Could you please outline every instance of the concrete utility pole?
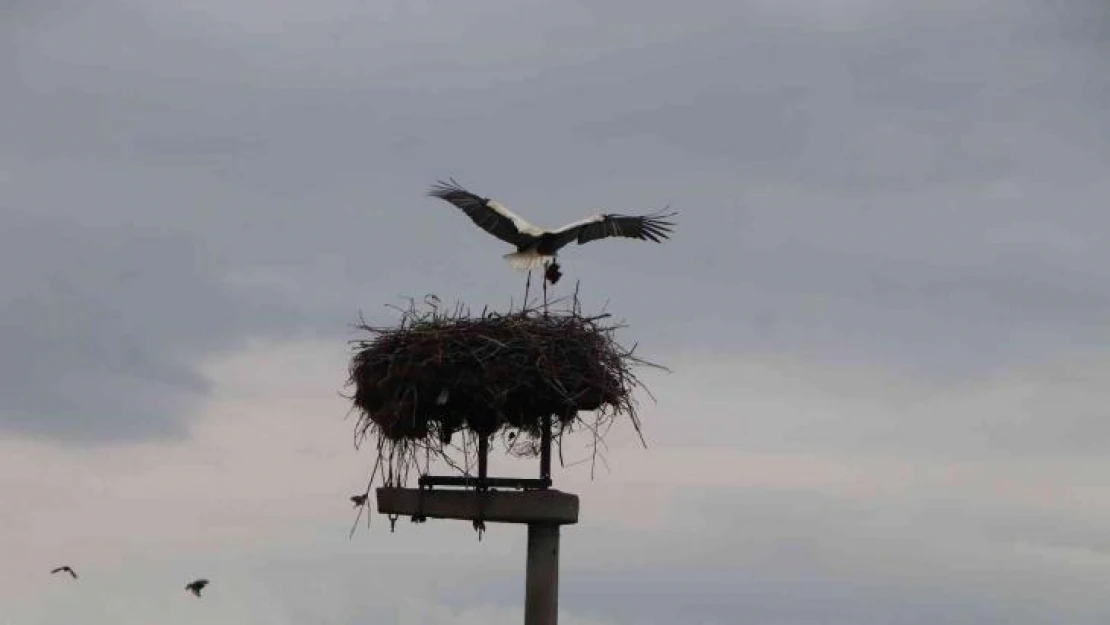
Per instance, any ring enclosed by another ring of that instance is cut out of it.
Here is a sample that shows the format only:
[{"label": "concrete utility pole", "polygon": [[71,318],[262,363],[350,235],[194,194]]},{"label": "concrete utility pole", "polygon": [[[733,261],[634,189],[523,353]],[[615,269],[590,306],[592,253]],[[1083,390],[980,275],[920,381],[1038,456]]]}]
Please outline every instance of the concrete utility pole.
[{"label": "concrete utility pole", "polygon": [[518,492],[479,492],[454,489],[430,490],[384,487],[376,490],[378,513],[413,517],[528,524],[525,612],[525,625],[557,625],[560,526],[578,522],[579,498],[575,495],[553,490],[541,490]]},{"label": "concrete utility pole", "polygon": [[[479,474],[478,478],[453,476],[421,476],[418,489],[390,487],[379,488],[376,492],[377,508],[380,514],[408,516],[421,520],[428,518],[467,520],[474,522],[522,523],[528,525],[525,612],[525,625],[558,625],[558,592],[560,525],[578,523],[579,496],[550,489],[551,433],[549,418],[545,422],[545,434],[541,440],[541,479],[507,478],[490,478],[486,476],[488,440],[482,436],[479,447]],[[517,491],[490,491],[491,487],[524,489]],[[465,487],[435,490],[434,486]]]},{"label": "concrete utility pole", "polygon": [[558,585],[560,526],[556,524],[528,524],[528,531],[525,610],[525,625],[556,625],[558,618]]}]

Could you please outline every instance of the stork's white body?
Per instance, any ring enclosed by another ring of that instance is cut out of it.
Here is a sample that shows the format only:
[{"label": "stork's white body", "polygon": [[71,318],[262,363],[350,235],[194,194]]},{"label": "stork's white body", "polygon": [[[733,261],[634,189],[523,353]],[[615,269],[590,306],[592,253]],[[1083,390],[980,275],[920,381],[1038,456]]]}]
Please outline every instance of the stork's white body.
[{"label": "stork's white body", "polygon": [[[554,261],[554,255],[541,254],[534,248],[502,255],[511,268],[518,271],[529,271],[549,264]],[[544,229],[536,226],[514,213],[502,204],[493,199],[486,204],[492,210],[510,220],[520,232],[537,238],[549,232]]]},{"label": "stork's white body", "polygon": [[[532,224],[495,200],[490,200],[487,204],[489,208],[512,221],[514,225],[521,233],[538,238],[547,235],[557,235],[584,225],[604,221],[604,215],[597,214],[566,225],[555,230],[548,230]],[[546,266],[554,262],[556,256],[552,254],[542,254],[533,247],[525,250],[503,255],[510,267],[518,271],[529,271]]]}]

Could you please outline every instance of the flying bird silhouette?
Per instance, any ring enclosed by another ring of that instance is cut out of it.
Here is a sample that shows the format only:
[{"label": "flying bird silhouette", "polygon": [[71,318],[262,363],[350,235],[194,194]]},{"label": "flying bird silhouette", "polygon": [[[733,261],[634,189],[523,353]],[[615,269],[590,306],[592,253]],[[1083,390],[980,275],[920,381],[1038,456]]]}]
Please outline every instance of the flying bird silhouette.
[{"label": "flying bird silhouette", "polygon": [[350,497],[350,499],[353,503],[355,507],[360,507],[366,504],[367,498],[367,494],[358,494]]},{"label": "flying bird silhouette", "polygon": [[195,596],[199,597],[201,596],[201,592],[205,586],[209,584],[209,581],[205,579],[198,579],[192,582],[191,582],[185,586],[186,590],[193,593]]},{"label": "flying bird silhouette", "polygon": [[659,242],[668,238],[674,224],[666,219],[678,213],[631,216],[616,214],[598,214],[563,226],[554,230],[544,229],[531,224],[495,200],[477,195],[465,189],[453,178],[448,182],[438,181],[427,194],[442,199],[460,209],[479,227],[496,237],[516,247],[516,251],[503,256],[512,268],[519,271],[529,271],[541,266],[546,267],[545,278],[552,283],[556,283],[561,275],[558,270],[557,255],[560,249],[575,241],[580,245],[603,238],[620,237]]},{"label": "flying bird silhouette", "polygon": [[71,567],[67,565],[63,565],[52,570],[50,574],[55,574],[61,572],[65,572],[69,574],[73,579],[77,579],[78,576]]}]

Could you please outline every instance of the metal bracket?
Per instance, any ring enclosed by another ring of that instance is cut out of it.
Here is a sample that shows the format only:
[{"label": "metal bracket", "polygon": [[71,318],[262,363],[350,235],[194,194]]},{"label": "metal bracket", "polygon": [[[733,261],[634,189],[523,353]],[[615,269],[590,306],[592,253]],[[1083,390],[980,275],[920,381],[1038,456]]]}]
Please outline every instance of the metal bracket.
[{"label": "metal bracket", "polygon": [[[542,423],[543,427],[540,452],[540,478],[488,477],[489,435],[479,436],[478,461],[478,476],[441,476],[423,475],[418,478],[419,494],[417,514],[412,516],[412,522],[422,522],[427,519],[423,514],[424,493],[438,486],[472,488],[480,493],[500,488],[530,491],[550,489],[552,485],[551,472],[552,425],[551,416],[545,416]],[[475,522],[475,527],[480,531],[485,528],[481,518],[481,510],[485,507],[480,503],[479,518]]]}]

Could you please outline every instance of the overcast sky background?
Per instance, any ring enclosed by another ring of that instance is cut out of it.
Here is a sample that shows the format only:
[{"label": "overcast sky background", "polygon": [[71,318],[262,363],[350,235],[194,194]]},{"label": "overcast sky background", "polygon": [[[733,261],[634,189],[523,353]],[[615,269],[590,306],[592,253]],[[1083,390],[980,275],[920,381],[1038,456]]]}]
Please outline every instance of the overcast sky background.
[{"label": "overcast sky background", "polygon": [[[524,528],[492,526],[480,543],[467,523],[400,521],[392,535],[383,516],[349,540],[350,494],[362,488],[374,458],[353,449],[342,389],[357,314],[385,324],[396,317],[383,306],[434,292],[446,301],[505,307],[523,285],[500,257],[508,250],[448,205],[423,194],[435,179],[451,176],[542,225],[557,226],[600,210],[638,214],[669,206],[681,212],[675,236],[664,245],[609,240],[566,251],[561,294],[580,281],[587,310],[605,307],[631,325],[619,336],[674,373],[643,373],[659,403],[642,396],[648,450],[625,427],[610,440],[609,468],[591,481],[586,464],[557,471],[557,486],[582,496],[582,523],[564,530],[560,621],[567,625],[1105,624],[1110,617],[1110,331],[1110,117],[1110,10],[1099,0],[1048,3],[1019,0],[796,0],[541,2],[202,0],[186,4],[148,0],[10,0],[0,5],[0,624],[516,624],[522,619]],[[213,580],[202,601],[184,593],[183,584],[200,576]],[[64,561],[83,575],[75,584],[47,572]]]}]

